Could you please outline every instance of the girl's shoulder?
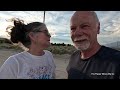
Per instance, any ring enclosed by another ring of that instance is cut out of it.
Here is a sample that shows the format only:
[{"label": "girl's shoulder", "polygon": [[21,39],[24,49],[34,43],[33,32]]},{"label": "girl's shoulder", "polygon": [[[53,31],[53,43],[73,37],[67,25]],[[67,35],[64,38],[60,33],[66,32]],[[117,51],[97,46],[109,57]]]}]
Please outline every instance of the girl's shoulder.
[{"label": "girl's shoulder", "polygon": [[20,57],[23,52],[19,53],[17,53],[8,57],[5,61],[4,64],[11,65],[15,65],[13,64],[17,63],[17,58],[21,58]]},{"label": "girl's shoulder", "polygon": [[52,55],[52,53],[50,51],[46,50],[43,51],[48,55]]},{"label": "girl's shoulder", "polygon": [[15,57],[13,58],[20,57],[26,54],[26,51],[22,51],[24,52],[20,52],[15,54],[9,57]]},{"label": "girl's shoulder", "polygon": [[19,58],[23,57],[24,54],[25,56],[25,51],[19,53],[17,53],[13,55],[10,56],[7,60],[11,61],[12,59],[14,61],[18,59]]}]

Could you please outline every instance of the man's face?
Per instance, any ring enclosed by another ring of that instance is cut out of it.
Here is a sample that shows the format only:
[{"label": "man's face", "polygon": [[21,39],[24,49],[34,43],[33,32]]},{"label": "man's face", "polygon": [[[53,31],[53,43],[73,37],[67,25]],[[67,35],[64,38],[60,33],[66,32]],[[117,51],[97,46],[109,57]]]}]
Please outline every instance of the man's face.
[{"label": "man's face", "polygon": [[78,13],[74,15],[71,19],[71,24],[70,22],[71,26],[70,24],[71,32],[71,38],[76,48],[83,51],[86,50],[87,50],[92,47],[94,46],[95,42],[97,42],[97,35],[99,32],[99,25],[91,14],[85,13]]}]

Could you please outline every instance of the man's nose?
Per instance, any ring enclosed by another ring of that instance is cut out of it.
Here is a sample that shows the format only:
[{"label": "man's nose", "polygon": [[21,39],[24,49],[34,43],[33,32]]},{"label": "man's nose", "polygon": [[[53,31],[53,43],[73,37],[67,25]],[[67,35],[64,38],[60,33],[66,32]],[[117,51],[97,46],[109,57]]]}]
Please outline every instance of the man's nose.
[{"label": "man's nose", "polygon": [[74,35],[83,35],[83,30],[79,27],[77,27],[74,33]]},{"label": "man's nose", "polygon": [[51,35],[48,31],[47,35],[50,39],[51,37]]}]

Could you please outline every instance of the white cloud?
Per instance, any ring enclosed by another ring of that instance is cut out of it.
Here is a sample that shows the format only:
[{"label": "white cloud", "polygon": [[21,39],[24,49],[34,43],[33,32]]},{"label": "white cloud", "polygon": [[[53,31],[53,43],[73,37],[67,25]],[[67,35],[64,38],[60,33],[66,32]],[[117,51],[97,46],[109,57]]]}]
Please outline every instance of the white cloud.
[{"label": "white cloud", "polygon": [[[46,11],[46,17],[45,22],[52,36],[52,38],[60,38],[58,39],[62,38],[67,40],[66,41],[69,39],[70,39],[70,29],[69,25],[70,21],[70,17],[71,17],[74,11]],[[111,42],[115,40],[119,40],[117,39],[110,39],[113,37],[119,37],[120,33],[120,11],[96,11],[99,19],[100,19],[101,25],[101,34],[97,37],[100,38],[99,41],[104,42],[104,43],[108,41],[108,42],[112,41]],[[6,35],[5,32],[6,27],[11,24],[13,23],[7,22],[5,21],[9,19],[10,19],[14,17],[17,17],[24,20],[24,21],[28,23],[31,22],[36,21],[43,22],[43,13],[44,15],[43,11],[0,11],[0,36],[2,36]]]},{"label": "white cloud", "polygon": [[59,34],[59,33],[63,32],[61,33],[66,33],[70,32],[69,29],[70,31],[69,26],[69,20],[73,12],[71,11],[47,11],[46,14],[46,20],[45,21],[50,32],[55,33],[51,35],[53,36],[51,37],[60,37]]},{"label": "white cloud", "polygon": [[[120,11],[102,11],[103,12],[99,11],[99,12],[97,12],[101,23],[101,31],[103,35],[105,33],[105,34],[111,34],[117,31],[120,29]],[[107,32],[107,33],[106,33]]]}]

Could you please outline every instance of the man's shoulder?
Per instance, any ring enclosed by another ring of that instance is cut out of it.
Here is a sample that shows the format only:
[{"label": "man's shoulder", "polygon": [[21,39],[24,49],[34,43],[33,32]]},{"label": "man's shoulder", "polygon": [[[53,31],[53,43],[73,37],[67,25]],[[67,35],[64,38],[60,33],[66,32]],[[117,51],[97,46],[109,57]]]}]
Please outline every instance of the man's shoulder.
[{"label": "man's shoulder", "polygon": [[77,50],[73,52],[70,57],[70,61],[75,62],[77,62],[79,60],[80,56],[80,52],[81,51]]},{"label": "man's shoulder", "polygon": [[76,50],[70,55],[72,56],[80,54],[80,50]]},{"label": "man's shoulder", "polygon": [[119,56],[120,58],[120,51],[116,49],[110,48],[111,47],[102,46],[104,49],[104,53],[107,53],[113,56]]},{"label": "man's shoulder", "polygon": [[80,56],[80,51],[79,50],[75,50],[70,56],[70,59],[72,59]]},{"label": "man's shoulder", "polygon": [[102,51],[99,57],[104,60],[107,61],[114,63],[117,63],[115,64],[119,63],[120,65],[120,51],[117,50],[109,47],[103,46],[102,47]]}]

